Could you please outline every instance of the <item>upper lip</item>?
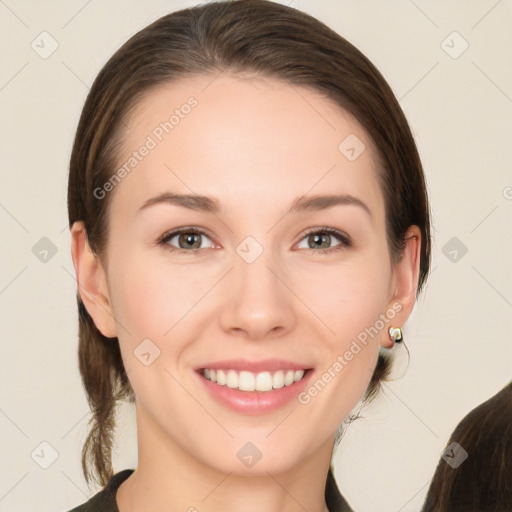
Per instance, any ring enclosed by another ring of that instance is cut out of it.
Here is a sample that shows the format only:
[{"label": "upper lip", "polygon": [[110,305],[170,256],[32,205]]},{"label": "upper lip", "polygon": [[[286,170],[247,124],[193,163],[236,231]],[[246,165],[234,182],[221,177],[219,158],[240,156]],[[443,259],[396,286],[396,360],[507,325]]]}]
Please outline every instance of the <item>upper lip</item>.
[{"label": "upper lip", "polygon": [[286,360],[278,359],[269,359],[258,361],[253,361],[242,359],[231,359],[207,363],[196,368],[196,372],[205,369],[212,369],[219,370],[232,369],[240,371],[247,371],[257,373],[265,371],[290,370],[302,370],[311,369],[311,366]]}]

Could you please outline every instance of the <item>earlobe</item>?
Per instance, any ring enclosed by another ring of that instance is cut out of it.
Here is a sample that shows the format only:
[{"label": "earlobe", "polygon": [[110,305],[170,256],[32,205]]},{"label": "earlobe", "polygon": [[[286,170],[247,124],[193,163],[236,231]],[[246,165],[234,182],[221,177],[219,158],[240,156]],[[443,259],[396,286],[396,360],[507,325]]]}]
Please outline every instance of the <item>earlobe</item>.
[{"label": "earlobe", "polygon": [[87,238],[85,227],[83,221],[76,221],[71,228],[71,235],[72,239],[71,246],[72,257],[77,281],[79,294],[84,305],[99,331],[106,337],[113,338],[117,336],[116,324],[108,293],[106,275],[100,260],[93,252],[90,247]]},{"label": "earlobe", "polygon": [[[421,230],[415,225],[409,228],[405,235],[405,244],[402,256],[400,260],[396,265],[394,269],[394,294],[392,294],[388,307],[397,310],[397,304],[400,304],[400,308],[389,325],[395,328],[402,328],[412,312],[415,303],[419,277],[421,252]],[[384,346],[388,348],[392,347],[394,342],[387,334],[386,329]]]}]

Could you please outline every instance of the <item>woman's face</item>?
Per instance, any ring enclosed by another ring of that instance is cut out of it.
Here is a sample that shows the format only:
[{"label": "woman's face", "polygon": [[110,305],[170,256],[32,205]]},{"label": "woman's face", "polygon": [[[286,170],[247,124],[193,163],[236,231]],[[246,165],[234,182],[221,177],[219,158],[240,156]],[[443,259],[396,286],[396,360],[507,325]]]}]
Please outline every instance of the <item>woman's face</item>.
[{"label": "woman's face", "polygon": [[[92,314],[105,335],[119,338],[124,365],[136,395],[140,455],[151,450],[165,456],[178,452],[191,454],[198,462],[230,473],[279,471],[319,454],[330,458],[336,429],[362,397],[375,367],[380,346],[392,347],[387,331],[390,326],[402,326],[412,306],[402,307],[401,293],[410,292],[411,272],[393,268],[386,241],[384,198],[378,182],[372,144],[362,127],[349,115],[317,92],[272,80],[224,74],[189,78],[158,88],[143,98],[128,120],[118,167],[118,179],[95,193],[111,201],[105,292],[109,302]],[[210,382],[200,371],[206,368],[221,382],[225,372],[228,385]],[[238,390],[236,386],[251,388],[257,384],[267,391]],[[172,233],[184,227],[184,234]]]}]

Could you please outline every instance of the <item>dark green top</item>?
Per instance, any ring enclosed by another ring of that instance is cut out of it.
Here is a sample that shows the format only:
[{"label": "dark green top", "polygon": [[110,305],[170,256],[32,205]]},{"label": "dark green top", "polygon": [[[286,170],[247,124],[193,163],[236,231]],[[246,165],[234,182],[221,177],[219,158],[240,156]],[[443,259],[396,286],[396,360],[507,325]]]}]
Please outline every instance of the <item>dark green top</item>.
[{"label": "dark green top", "polygon": [[[115,498],[118,487],[133,473],[134,469],[126,469],[113,475],[105,487],[86,502],[68,512],[119,512]],[[325,500],[330,512],[354,512],[351,508],[340,492],[334,479],[331,468],[330,467],[326,483],[325,492]]]}]

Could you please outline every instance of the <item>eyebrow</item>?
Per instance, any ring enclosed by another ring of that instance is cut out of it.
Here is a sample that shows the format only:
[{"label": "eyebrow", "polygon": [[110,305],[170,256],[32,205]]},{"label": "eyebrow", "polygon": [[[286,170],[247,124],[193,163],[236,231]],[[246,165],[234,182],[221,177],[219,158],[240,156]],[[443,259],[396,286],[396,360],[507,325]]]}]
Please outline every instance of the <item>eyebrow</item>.
[{"label": "eyebrow", "polygon": [[[219,214],[223,211],[220,202],[215,197],[197,194],[179,194],[166,192],[149,199],[139,208],[139,212],[152,206],[159,204],[169,204],[187,208],[196,211],[201,211],[209,213]],[[351,195],[347,194],[335,195],[332,194],[328,195],[304,195],[296,198],[285,215],[307,211],[318,211],[341,205],[353,205],[361,207],[372,218],[372,214],[368,206],[361,200]]]}]

